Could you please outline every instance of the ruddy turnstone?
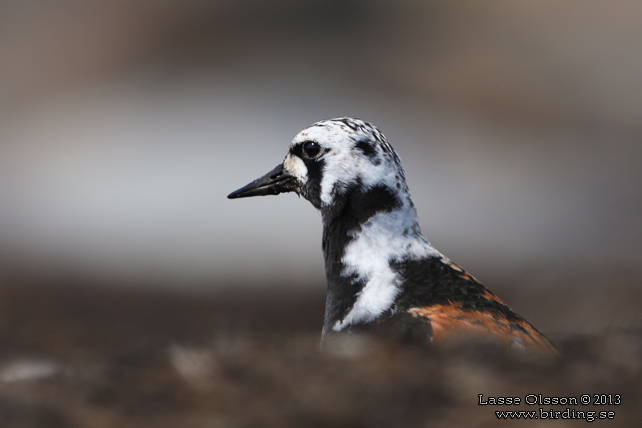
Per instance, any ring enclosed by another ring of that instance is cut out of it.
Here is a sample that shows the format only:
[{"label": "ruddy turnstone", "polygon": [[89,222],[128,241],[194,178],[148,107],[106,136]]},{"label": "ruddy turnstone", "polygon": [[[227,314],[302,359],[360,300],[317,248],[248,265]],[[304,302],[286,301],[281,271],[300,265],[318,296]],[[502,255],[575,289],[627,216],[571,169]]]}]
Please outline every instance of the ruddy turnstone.
[{"label": "ruddy turnstone", "polygon": [[422,234],[398,156],[383,134],[373,125],[362,120],[345,117],[317,122],[296,135],[282,164],[258,179],[228,195],[229,199],[294,192],[306,199],[322,214],[323,228],[322,243],[328,287],[323,332],[324,341],[348,333],[363,333],[417,343],[444,343],[466,339],[489,341],[512,349],[546,353],[555,352],[550,341],[473,277],[434,248]]}]

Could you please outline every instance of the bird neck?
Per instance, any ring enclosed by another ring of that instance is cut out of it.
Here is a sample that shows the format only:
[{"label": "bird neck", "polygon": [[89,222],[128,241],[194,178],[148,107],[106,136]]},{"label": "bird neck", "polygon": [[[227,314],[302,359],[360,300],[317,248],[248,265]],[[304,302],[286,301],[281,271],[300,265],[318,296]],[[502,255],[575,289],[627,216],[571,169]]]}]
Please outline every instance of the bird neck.
[{"label": "bird neck", "polygon": [[432,257],[439,254],[422,235],[417,220],[415,207],[406,192],[398,193],[385,186],[376,186],[366,190],[356,189],[346,191],[340,200],[333,203],[331,209],[321,209],[323,220],[323,248],[328,286],[324,327],[324,332],[339,331],[350,325],[366,323],[372,321],[391,308],[401,291],[401,277],[391,263]]}]

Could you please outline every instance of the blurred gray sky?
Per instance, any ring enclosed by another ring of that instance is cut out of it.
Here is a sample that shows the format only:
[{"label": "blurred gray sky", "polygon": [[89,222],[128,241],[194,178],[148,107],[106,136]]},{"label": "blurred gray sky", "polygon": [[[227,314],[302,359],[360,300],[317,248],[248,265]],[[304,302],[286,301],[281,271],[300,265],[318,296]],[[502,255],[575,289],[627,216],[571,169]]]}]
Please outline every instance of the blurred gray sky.
[{"label": "blurred gray sky", "polygon": [[4,1],[0,7],[0,245],[4,268],[44,273],[62,271],[111,280],[146,280],[174,284],[205,280],[254,284],[294,283],[303,285],[323,283],[320,218],[309,204],[293,195],[228,201],[225,195],[271,169],[282,160],[292,137],[306,125],[325,118],[349,115],[370,120],[382,129],[401,156],[425,234],[436,247],[473,272],[489,273],[532,266],[563,270],[564,266],[619,266],[639,268],[642,257],[642,170],[639,166],[642,152],[642,3],[631,1],[416,2],[316,1],[164,1],[48,2]]}]

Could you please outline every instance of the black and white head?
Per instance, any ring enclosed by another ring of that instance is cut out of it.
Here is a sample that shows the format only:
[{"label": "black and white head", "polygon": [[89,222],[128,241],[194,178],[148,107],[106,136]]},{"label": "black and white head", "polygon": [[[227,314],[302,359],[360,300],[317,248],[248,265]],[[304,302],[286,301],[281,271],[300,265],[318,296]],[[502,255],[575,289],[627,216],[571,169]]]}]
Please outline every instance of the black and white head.
[{"label": "black and white head", "polygon": [[442,257],[422,235],[417,221],[415,208],[411,200],[399,158],[384,136],[376,127],[362,120],[347,118],[337,118],[316,123],[300,132],[293,140],[283,163],[267,174],[227,196],[234,198],[295,192],[308,200],[321,212],[323,219],[323,247],[328,285],[324,331],[339,331],[350,325],[369,322],[391,309],[402,288],[402,277],[392,264],[432,257]]},{"label": "black and white head", "polygon": [[311,202],[314,207],[322,211],[331,210],[342,203],[342,197],[357,189],[364,191],[375,188],[388,190],[398,196],[407,196],[408,191],[399,158],[382,133],[374,126],[362,120],[349,118],[338,118],[318,122],[303,130],[294,138],[283,163],[262,177],[242,188],[230,194],[228,198],[237,198],[262,195],[273,195],[285,192],[295,192]]}]

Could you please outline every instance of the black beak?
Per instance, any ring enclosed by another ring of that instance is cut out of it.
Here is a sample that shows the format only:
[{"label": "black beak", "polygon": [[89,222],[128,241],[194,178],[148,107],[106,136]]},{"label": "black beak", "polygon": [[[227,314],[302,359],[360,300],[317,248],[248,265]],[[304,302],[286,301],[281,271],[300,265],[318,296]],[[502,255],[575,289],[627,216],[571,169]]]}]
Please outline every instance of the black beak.
[{"label": "black beak", "polygon": [[290,192],[295,190],[295,177],[287,173],[283,169],[283,164],[281,164],[263,176],[253,181],[247,185],[231,193],[227,196],[229,199],[233,199],[254,196],[275,195],[286,192]]}]

